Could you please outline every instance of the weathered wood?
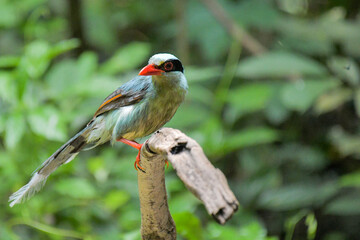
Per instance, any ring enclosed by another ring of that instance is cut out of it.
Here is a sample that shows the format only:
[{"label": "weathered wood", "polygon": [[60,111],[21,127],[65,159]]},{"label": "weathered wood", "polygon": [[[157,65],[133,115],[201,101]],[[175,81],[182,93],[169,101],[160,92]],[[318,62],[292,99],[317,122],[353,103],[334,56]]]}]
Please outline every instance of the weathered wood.
[{"label": "weathered wood", "polygon": [[145,143],[141,153],[141,165],[145,170],[147,172],[138,171],[138,184],[140,201],[141,217],[141,234],[143,240],[171,240],[176,239],[176,231],[175,224],[170,214],[167,201],[167,197],[165,185],[164,168],[165,156],[160,154],[155,154],[148,150]]},{"label": "weathered wood", "polygon": [[203,202],[209,214],[213,216],[218,223],[223,224],[238,210],[239,203],[231,190],[223,173],[212,165],[206,157],[202,149],[196,141],[190,138],[178,130],[169,128],[163,128],[152,135],[145,143],[141,151],[141,165],[146,172],[138,171],[138,179],[142,221],[141,232],[143,239],[176,239],[176,232],[175,225],[168,208],[164,176],[164,168],[165,160],[169,161],[175,169],[177,174],[191,192]]}]

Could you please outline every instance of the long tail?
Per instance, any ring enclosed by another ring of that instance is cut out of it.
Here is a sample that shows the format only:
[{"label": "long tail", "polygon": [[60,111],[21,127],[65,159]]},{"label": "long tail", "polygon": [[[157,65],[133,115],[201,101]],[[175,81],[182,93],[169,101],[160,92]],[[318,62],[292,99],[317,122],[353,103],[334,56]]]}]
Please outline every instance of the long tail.
[{"label": "long tail", "polygon": [[93,124],[86,127],[78,133],[61,147],[46,160],[34,174],[29,182],[21,188],[16,192],[11,195],[9,199],[10,207],[12,207],[16,204],[23,202],[28,199],[41,189],[44,185],[46,181],[48,176],[60,166],[69,162],[76,157],[77,154],[87,145],[87,141],[89,136],[94,129]]}]

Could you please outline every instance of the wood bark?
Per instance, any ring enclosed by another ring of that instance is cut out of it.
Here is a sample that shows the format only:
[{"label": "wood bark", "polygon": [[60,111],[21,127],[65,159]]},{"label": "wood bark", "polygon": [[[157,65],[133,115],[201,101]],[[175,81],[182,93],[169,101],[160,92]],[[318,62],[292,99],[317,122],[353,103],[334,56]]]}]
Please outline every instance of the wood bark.
[{"label": "wood bark", "polygon": [[203,202],[208,213],[213,216],[216,221],[221,224],[226,223],[238,208],[239,204],[233,193],[230,189],[224,175],[220,170],[215,168],[206,157],[202,149],[197,142],[184,134],[178,130],[169,128],[163,128],[155,133],[146,141],[141,150],[141,166],[144,168],[145,172],[138,171],[138,179],[141,213],[141,233],[143,239],[176,239],[176,229],[175,224],[169,212],[165,185],[164,168],[166,160],[171,163],[177,174],[184,183],[187,188],[199,199]]}]

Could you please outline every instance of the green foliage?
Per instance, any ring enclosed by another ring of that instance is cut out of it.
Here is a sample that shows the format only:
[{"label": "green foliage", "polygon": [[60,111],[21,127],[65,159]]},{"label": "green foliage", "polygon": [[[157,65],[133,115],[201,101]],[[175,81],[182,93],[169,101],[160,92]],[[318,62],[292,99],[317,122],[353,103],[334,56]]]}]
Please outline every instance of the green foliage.
[{"label": "green foliage", "polygon": [[30,174],[64,142],[84,126],[105,97],[124,82],[134,76],[154,52],[171,52],[184,60],[185,71],[190,87],[187,99],[167,126],[178,128],[198,141],[214,165],[223,170],[242,207],[225,226],[218,225],[205,211],[201,203],[188,191],[170,168],[166,173],[170,210],[177,225],[178,239],[226,240],[231,239],[251,240],[300,239],[359,239],[358,223],[360,219],[360,174],[359,170],[360,148],[360,72],[359,68],[360,48],[360,30],[359,12],[355,0],[344,1],[272,0],[218,1],[235,23],[246,30],[265,47],[266,52],[258,55],[252,54],[245,43],[236,42],[200,1],[134,1],[67,1],[45,0],[11,1],[0,1],[0,182],[0,239],[140,239],[140,215],[136,175],[132,166],[136,152],[117,143],[112,147],[108,144],[80,154],[74,161],[58,169],[49,179],[44,189],[25,204],[9,208],[7,202],[9,195],[29,180]]}]

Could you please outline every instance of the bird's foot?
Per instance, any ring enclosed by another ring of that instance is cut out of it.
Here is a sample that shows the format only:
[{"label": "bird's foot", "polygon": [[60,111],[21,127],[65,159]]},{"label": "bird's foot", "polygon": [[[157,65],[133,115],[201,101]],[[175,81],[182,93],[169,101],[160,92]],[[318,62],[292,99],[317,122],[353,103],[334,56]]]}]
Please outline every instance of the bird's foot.
[{"label": "bird's foot", "polygon": [[145,171],[143,167],[141,167],[140,162],[140,155],[141,149],[143,145],[144,144],[140,144],[135,141],[130,140],[123,138],[116,140],[122,142],[130,146],[139,150],[137,157],[136,156],[136,161],[134,162],[134,166],[136,170],[139,170],[145,173]]},{"label": "bird's foot", "polygon": [[[144,168],[140,165],[140,160],[141,162],[140,157],[141,149],[140,147],[138,154],[136,158],[136,161],[134,162],[134,166],[136,170],[139,170],[143,172],[144,174],[145,172]],[[142,145],[141,143],[140,145]]]},{"label": "bird's foot", "polygon": [[[139,150],[138,154],[136,158],[136,161],[134,162],[134,166],[136,170],[139,170],[145,173],[145,172],[144,168],[140,165],[140,157],[141,149],[143,145],[144,144],[140,144],[135,141],[129,140],[124,138],[120,138],[122,139],[116,140],[122,142],[130,146]],[[169,163],[166,159],[165,161],[165,164],[167,168],[169,167]]]}]

